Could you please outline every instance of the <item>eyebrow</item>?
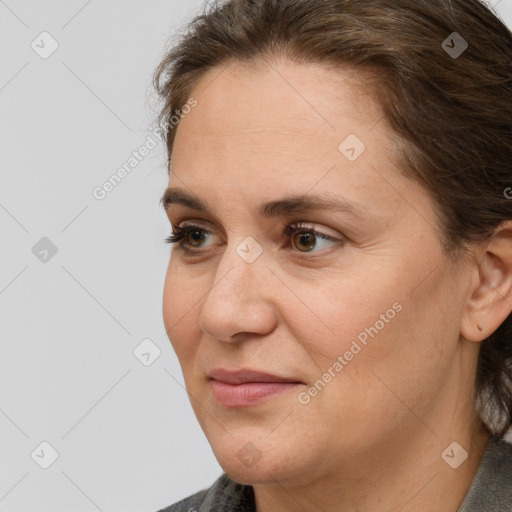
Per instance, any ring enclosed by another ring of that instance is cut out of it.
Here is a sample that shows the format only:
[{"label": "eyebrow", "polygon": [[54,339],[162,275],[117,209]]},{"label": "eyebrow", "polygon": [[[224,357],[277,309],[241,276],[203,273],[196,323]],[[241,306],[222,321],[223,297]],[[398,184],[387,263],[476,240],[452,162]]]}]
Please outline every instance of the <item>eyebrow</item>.
[{"label": "eyebrow", "polygon": [[[281,217],[327,210],[337,212],[342,212],[363,219],[375,219],[362,204],[351,201],[328,194],[320,196],[316,195],[303,195],[293,195],[262,203],[257,209],[257,213],[264,218]],[[179,204],[198,211],[208,213],[214,215],[214,211],[210,206],[195,195],[181,188],[167,188],[160,200],[160,203],[166,211],[170,204]]]}]

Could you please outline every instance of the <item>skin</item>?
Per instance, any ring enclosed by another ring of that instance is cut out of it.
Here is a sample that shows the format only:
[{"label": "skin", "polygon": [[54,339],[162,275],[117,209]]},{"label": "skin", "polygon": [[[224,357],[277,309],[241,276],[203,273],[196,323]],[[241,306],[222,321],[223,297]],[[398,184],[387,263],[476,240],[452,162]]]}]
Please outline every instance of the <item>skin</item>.
[{"label": "skin", "polygon": [[[488,243],[473,246],[465,258],[455,264],[444,254],[438,236],[434,203],[426,190],[400,173],[393,151],[395,140],[376,101],[352,80],[363,76],[349,70],[299,64],[276,58],[249,68],[236,63],[209,71],[196,84],[191,94],[199,105],[179,123],[174,146],[168,186],[194,193],[212,208],[205,213],[177,203],[166,206],[172,225],[196,221],[208,232],[193,256],[174,246],[165,281],[163,313],[170,340],[179,359],[192,406],[222,468],[237,482],[253,484],[258,511],[457,511],[475,475],[488,439],[473,411],[474,379],[480,341],[493,332],[511,312],[512,262],[509,224],[504,225]],[[213,396],[207,372],[218,367],[230,369],[250,368],[297,379],[303,385],[252,407],[230,408],[220,405]],[[327,211],[264,219],[255,212],[261,203],[291,194],[329,194],[362,204],[371,218],[358,218],[343,212]],[[307,391],[347,351],[358,334],[374,324],[396,302],[403,307],[308,404],[300,404],[297,393]],[[285,227],[300,220],[318,232],[346,241],[342,244],[317,238],[310,251],[299,238],[285,235]],[[367,149],[351,163],[337,147],[350,134],[356,134]],[[454,441],[468,451],[468,459],[453,470],[440,455]],[[253,263],[246,262],[235,250],[250,235],[264,251]],[[249,441],[260,458],[251,466],[236,455]]]}]

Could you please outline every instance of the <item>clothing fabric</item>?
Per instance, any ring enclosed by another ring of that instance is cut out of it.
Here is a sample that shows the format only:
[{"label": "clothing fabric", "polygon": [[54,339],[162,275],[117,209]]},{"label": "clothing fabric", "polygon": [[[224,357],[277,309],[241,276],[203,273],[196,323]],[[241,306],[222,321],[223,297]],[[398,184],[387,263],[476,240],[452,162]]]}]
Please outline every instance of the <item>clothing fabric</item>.
[{"label": "clothing fabric", "polygon": [[[512,445],[500,439],[490,438],[479,467],[468,492],[457,512],[512,512]],[[158,512],[255,512],[254,492],[252,486],[236,483],[224,473],[215,482],[210,488],[202,490]]]}]

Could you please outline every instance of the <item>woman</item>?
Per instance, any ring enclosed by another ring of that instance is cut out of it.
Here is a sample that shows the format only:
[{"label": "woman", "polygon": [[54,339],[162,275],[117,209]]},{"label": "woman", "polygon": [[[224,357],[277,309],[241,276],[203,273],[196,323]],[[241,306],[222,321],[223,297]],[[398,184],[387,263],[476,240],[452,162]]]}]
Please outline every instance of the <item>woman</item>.
[{"label": "woman", "polygon": [[162,202],[171,223],[173,248],[165,283],[163,313],[168,334],[179,359],[192,406],[224,473],[211,487],[181,501],[164,511],[358,511],[487,512],[512,510],[512,448],[503,439],[512,421],[512,33],[485,4],[474,0],[233,0],[214,5],[195,21],[155,71],[155,86],[164,103],[160,120],[166,129],[170,177]]}]

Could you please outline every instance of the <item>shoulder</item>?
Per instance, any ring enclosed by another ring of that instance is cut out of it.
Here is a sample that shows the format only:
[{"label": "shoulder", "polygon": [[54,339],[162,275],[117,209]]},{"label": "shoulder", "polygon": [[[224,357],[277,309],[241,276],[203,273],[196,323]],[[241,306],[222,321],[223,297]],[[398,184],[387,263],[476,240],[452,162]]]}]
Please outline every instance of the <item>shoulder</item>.
[{"label": "shoulder", "polygon": [[192,495],[187,497],[180,501],[176,503],[158,511],[159,512],[198,512],[199,508],[204,501],[206,495],[209,489],[204,489]]},{"label": "shoulder", "polygon": [[476,475],[464,500],[458,512],[479,512],[483,510],[487,512],[508,512],[512,510],[512,445],[500,439],[490,438],[485,452]]},{"label": "shoulder", "polygon": [[204,489],[164,509],[159,510],[158,512],[208,512],[212,511],[225,512],[255,512],[253,490],[251,486],[239,484],[228,477],[224,472],[214,483],[210,488]]}]

